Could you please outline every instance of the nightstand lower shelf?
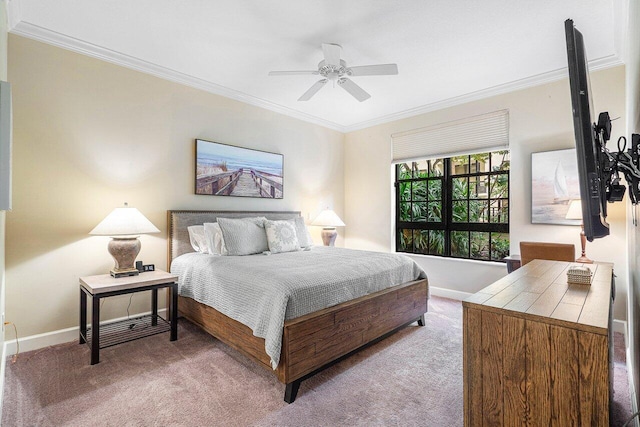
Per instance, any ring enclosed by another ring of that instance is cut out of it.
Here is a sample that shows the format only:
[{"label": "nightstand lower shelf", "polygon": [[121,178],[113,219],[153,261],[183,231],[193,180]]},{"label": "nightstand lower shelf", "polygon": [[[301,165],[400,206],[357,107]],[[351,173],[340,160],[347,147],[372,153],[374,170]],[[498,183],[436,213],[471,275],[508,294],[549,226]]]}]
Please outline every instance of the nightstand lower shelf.
[{"label": "nightstand lower shelf", "polygon": [[[171,327],[170,323],[159,315],[149,314],[119,321],[108,323],[104,323],[100,325],[100,339],[99,348],[101,349],[137,339],[162,333],[170,331]],[[92,328],[87,328],[85,339],[90,348],[91,347],[92,337]]]}]

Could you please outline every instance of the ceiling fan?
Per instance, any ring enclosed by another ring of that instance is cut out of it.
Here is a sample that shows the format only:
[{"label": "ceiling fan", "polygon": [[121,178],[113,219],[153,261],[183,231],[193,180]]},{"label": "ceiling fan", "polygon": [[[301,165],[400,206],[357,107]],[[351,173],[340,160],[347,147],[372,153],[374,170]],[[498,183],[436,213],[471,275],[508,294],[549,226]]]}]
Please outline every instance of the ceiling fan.
[{"label": "ceiling fan", "polygon": [[319,75],[323,77],[308,89],[297,101],[307,101],[313,96],[329,81],[336,83],[359,101],[361,102],[366,100],[371,97],[367,92],[347,77],[356,76],[389,75],[398,75],[398,69],[396,64],[384,64],[360,66],[348,67],[345,61],[340,57],[342,48],[339,44],[322,43],[324,58],[318,65],[318,70],[308,71],[273,71],[269,72],[269,76],[291,75]]}]

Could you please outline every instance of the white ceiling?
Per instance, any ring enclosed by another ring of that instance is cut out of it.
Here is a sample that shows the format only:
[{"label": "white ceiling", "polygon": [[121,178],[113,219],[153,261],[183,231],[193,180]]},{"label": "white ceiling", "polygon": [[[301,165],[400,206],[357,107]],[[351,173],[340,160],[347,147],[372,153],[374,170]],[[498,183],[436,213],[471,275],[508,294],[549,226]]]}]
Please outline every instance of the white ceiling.
[{"label": "white ceiling", "polygon": [[[628,0],[326,0],[102,0],[6,0],[11,32],[93,56],[339,130],[344,132],[564,77],[567,65],[563,22],[571,17],[584,36],[591,69],[609,67],[623,63],[621,39],[626,29]],[[318,80],[318,76],[267,76],[270,70],[315,70],[322,57],[322,42],[341,44],[344,58],[350,66],[397,62],[400,75],[351,77],[372,96],[361,104],[339,87],[326,86],[308,102],[297,102],[299,96]]]}]

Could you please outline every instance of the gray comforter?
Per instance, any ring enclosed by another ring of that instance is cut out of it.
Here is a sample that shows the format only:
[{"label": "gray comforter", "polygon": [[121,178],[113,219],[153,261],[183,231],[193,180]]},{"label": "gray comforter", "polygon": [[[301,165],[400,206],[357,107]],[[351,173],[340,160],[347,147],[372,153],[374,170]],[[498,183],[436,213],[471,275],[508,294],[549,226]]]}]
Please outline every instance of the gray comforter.
[{"label": "gray comforter", "polygon": [[277,366],[280,356],[284,319],[291,319],[390,287],[399,284],[426,277],[426,273],[412,260],[405,255],[354,250],[332,247],[314,247],[309,251],[291,252],[272,255],[226,256],[215,256],[196,253],[183,254],[172,261],[171,271],[179,276],[179,294],[210,306],[229,317],[244,324],[253,330],[254,335],[265,339],[265,349],[274,370]]}]

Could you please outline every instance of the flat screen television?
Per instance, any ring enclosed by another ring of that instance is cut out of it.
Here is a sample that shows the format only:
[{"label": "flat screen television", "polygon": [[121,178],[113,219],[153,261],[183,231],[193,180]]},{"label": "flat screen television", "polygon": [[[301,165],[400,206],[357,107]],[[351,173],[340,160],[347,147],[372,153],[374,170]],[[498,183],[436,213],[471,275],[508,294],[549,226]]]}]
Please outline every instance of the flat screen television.
[{"label": "flat screen television", "polygon": [[565,22],[566,45],[568,60],[568,65],[578,168],[579,176],[584,232],[589,241],[609,235],[609,225],[606,221],[607,211],[607,176],[604,170],[608,160],[603,152],[605,142],[604,135],[608,140],[608,134],[610,130],[610,122],[605,112],[609,128],[603,123],[597,127],[592,116],[592,110],[588,66],[584,43],[582,34],[576,29],[572,20],[568,18]]}]

